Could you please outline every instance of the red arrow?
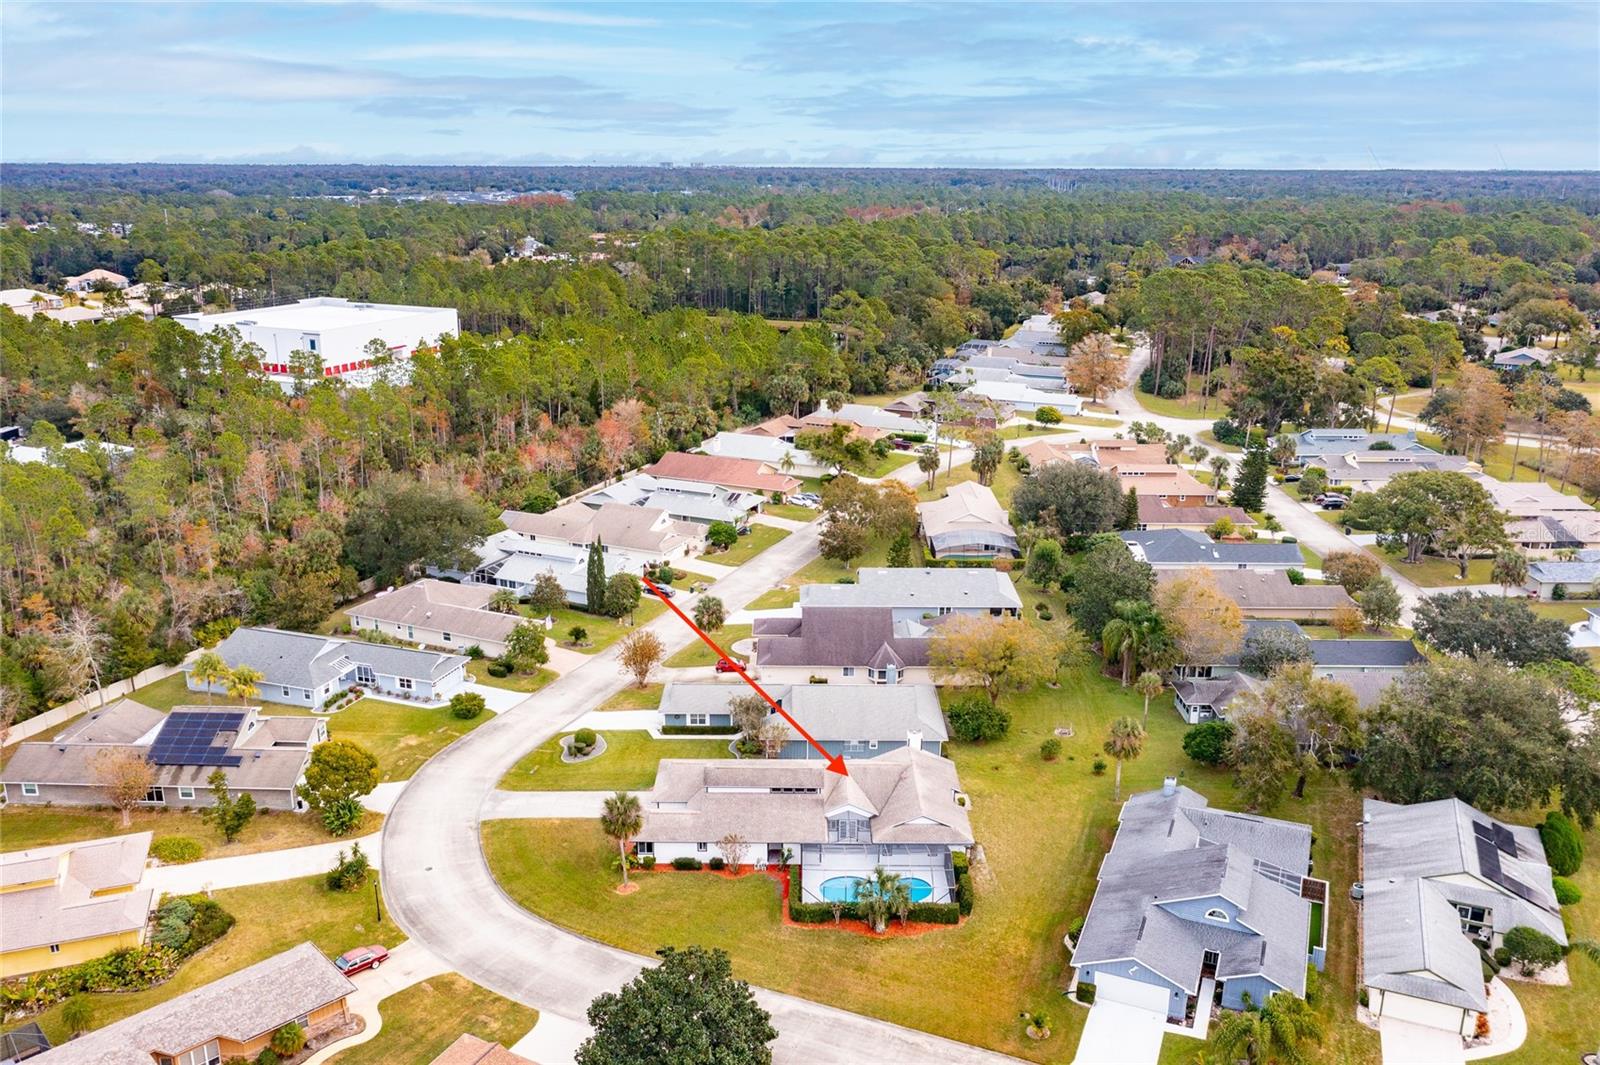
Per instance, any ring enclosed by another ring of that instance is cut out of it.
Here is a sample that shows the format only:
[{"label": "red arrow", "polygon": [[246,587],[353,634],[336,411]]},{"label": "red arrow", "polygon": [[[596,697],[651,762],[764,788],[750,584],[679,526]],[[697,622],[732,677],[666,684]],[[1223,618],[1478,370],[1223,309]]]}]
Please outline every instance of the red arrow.
[{"label": "red arrow", "polygon": [[647,577],[641,577],[642,583],[715,652],[719,659],[728,661],[741,678],[778,714],[827,761],[827,770],[848,777],[848,772],[843,756],[832,755],[814,738],[757,683],[744,670],[737,659],[727,654],[670,599],[663,595],[660,588]]}]

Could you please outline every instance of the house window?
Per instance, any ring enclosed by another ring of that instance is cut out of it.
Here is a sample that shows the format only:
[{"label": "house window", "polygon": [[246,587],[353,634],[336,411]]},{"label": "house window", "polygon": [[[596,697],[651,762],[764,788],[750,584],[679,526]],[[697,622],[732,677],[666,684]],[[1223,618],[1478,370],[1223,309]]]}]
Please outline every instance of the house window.
[{"label": "house window", "polygon": [[1205,915],[1206,919],[1221,922],[1229,922],[1230,919],[1228,914],[1225,910],[1218,908],[1210,908]]},{"label": "house window", "polygon": [[408,691],[413,690],[413,679],[405,677],[397,678],[399,690]]},{"label": "house window", "polygon": [[874,750],[878,749],[878,740],[875,739],[868,741],[867,745],[869,749]]},{"label": "house window", "polygon": [[641,856],[650,855],[654,855],[653,842],[638,842],[636,845],[636,853]]},{"label": "house window", "polygon": [[193,1049],[177,1057],[177,1065],[220,1065],[221,1059],[218,1041],[214,1040],[204,1045]]},{"label": "house window", "polygon": [[698,842],[696,846],[697,852],[704,852],[708,850],[708,844],[705,842]]},{"label": "house window", "polygon": [[152,787],[147,792],[143,801],[145,804],[163,804],[165,800],[164,797],[164,789],[161,787]]},{"label": "house window", "polygon": [[376,680],[375,673],[371,667],[367,665],[358,665],[356,669],[356,677],[357,683],[369,685],[375,684]]},{"label": "house window", "polygon": [[687,715],[688,725],[693,726],[709,726],[709,713],[691,713]]},{"label": "house window", "polygon": [[191,787],[179,787],[179,797],[183,800],[193,800],[195,797],[195,790]]},{"label": "house window", "polygon": [[52,954],[56,954],[60,952],[60,944],[51,944],[49,947],[49,952]]},{"label": "house window", "polygon": [[847,667],[842,667],[842,675],[845,677],[853,677],[856,671],[855,667]]},{"label": "house window", "polygon": [[447,632],[442,632],[442,641],[448,643],[452,641],[451,633]]},{"label": "house window", "polygon": [[866,749],[866,741],[862,740],[851,740],[844,743],[844,750],[847,752],[858,752]]},{"label": "house window", "polygon": [[39,796],[39,787],[37,783],[25,783],[21,783],[21,791],[24,796]]},{"label": "house window", "polygon": [[307,340],[308,346],[308,350],[311,352],[317,352],[319,348],[319,342],[317,338],[312,337]]},{"label": "house window", "polygon": [[414,627],[408,624],[406,628],[407,636],[407,640],[414,640]]},{"label": "house window", "polygon": [[290,688],[286,686],[281,686],[280,690],[282,696],[286,698],[290,696]]}]

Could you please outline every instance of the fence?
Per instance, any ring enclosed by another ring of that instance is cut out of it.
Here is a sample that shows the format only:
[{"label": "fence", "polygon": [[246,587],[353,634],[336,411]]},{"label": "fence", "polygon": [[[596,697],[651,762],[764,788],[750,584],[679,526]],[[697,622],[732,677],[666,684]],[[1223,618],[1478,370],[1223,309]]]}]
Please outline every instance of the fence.
[{"label": "fence", "polygon": [[7,743],[16,743],[53,730],[82,713],[99,707],[103,702],[108,704],[115,700],[129,695],[136,689],[158,681],[181,671],[182,664],[173,666],[161,665],[149,668],[131,678],[121,680],[15,724],[10,731]]}]

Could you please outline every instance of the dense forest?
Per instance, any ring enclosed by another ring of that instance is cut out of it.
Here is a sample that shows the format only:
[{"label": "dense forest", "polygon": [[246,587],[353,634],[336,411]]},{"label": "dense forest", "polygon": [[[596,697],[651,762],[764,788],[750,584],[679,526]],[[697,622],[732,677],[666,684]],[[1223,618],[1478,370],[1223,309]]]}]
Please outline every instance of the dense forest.
[{"label": "dense forest", "polygon": [[[240,619],[309,628],[364,577],[458,547],[505,505],[544,509],[562,495],[715,431],[841,394],[916,389],[933,359],[969,337],[997,338],[1021,319],[1094,289],[1107,294],[1103,308],[1072,310],[1068,330],[1147,332],[1156,353],[1146,390],[1196,400],[1250,424],[1364,418],[1388,365],[1415,384],[1480,354],[1473,330],[1411,316],[1459,302],[1529,334],[1600,310],[1600,259],[1593,175],[447,168],[121,166],[39,165],[0,171],[0,287],[56,288],[63,277],[102,266],[166,291],[163,315],[199,304],[249,306],[313,294],[458,307],[464,336],[416,359],[411,383],[356,391],[321,382],[288,396],[256,375],[255,355],[224,337],[198,337],[163,316],[72,326],[0,312],[0,424],[19,424],[42,447],[82,438],[133,446],[121,459],[96,448],[54,450],[51,463],[0,462],[0,583],[5,641],[0,682],[31,713],[100,681],[180,656],[199,639]],[[503,203],[364,195],[379,186],[398,191],[511,190]],[[1346,264],[1353,292],[1308,279],[1332,264]],[[546,246],[539,262],[511,254],[527,236]]]}]

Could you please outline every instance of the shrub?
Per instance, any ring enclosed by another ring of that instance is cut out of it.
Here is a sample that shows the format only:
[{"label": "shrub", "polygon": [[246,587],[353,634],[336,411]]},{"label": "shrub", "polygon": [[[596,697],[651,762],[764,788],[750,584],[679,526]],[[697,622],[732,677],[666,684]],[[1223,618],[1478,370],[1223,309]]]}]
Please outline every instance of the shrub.
[{"label": "shrub", "polygon": [[453,717],[463,720],[470,720],[479,717],[486,709],[486,703],[483,696],[475,692],[460,692],[450,699],[449,708]]},{"label": "shrub", "polygon": [[1484,946],[1480,945],[1478,947],[1481,959],[1486,967],[1493,973],[1498,973],[1501,967],[1495,960],[1492,954]]},{"label": "shrub", "polygon": [[735,726],[725,725],[692,726],[684,725],[662,725],[659,730],[663,735],[702,736],[736,735],[740,730]]},{"label": "shrub", "polygon": [[1183,737],[1182,746],[1186,755],[1202,764],[1216,766],[1224,763],[1235,727],[1226,720],[1216,719],[1199,724],[1188,730]]},{"label": "shrub", "polygon": [[1495,962],[1498,967],[1503,968],[1511,964],[1511,957],[1509,949],[1504,946],[1494,949],[1493,956]]},{"label": "shrub", "polygon": [[470,659],[474,661],[480,660],[485,657],[485,653],[480,645],[474,644],[467,647],[463,653]]},{"label": "shrub", "polygon": [[712,857],[706,864],[708,868],[714,871],[719,871],[725,868],[727,862],[721,857]]},{"label": "shrub", "polygon": [[1508,952],[1511,961],[1519,966],[1523,973],[1531,975],[1559,962],[1565,954],[1562,946],[1544,932],[1525,926],[1518,926],[1507,932],[1504,938],[1504,947]]},{"label": "shrub", "polygon": [[1093,1005],[1095,1001],[1095,984],[1080,980],[1076,989],[1076,997],[1079,1002],[1089,1005]]},{"label": "shrub", "polygon": [[174,915],[158,919],[154,938],[157,945],[180,952],[190,937],[190,929],[186,920]]},{"label": "shrub", "polygon": [[1287,579],[1291,585],[1300,586],[1306,584],[1306,578],[1302,570],[1295,568],[1290,568],[1285,574]]},{"label": "shrub", "polygon": [[270,1049],[277,1054],[287,1057],[298,1053],[306,1045],[307,1035],[305,1030],[298,1022],[290,1021],[273,1033],[270,1042]]},{"label": "shrub", "polygon": [[61,1013],[62,1021],[73,1036],[81,1035],[93,1028],[93,1001],[82,995],[73,995],[65,1004]]},{"label": "shrub", "polygon": [[1359,989],[1358,996],[1358,1002],[1363,1007],[1367,1007],[1369,1004],[1369,994],[1366,988],[1364,987]]},{"label": "shrub", "polygon": [[993,706],[985,699],[978,697],[965,697],[956,701],[949,709],[948,716],[952,732],[958,739],[969,742],[981,743],[1001,738],[1009,731],[1010,717],[1005,711]]},{"label": "shrub", "polygon": [[1581,866],[1583,850],[1581,837],[1570,818],[1558,811],[1550,811],[1539,829],[1547,860],[1553,872],[1560,876],[1569,877],[1575,874]]},{"label": "shrub", "polygon": [[672,860],[672,866],[674,869],[687,871],[694,870],[698,870],[702,868],[702,863],[694,857],[682,856]]},{"label": "shrub", "polygon": [[1038,618],[1043,621],[1049,621],[1053,620],[1053,612],[1047,607],[1046,607],[1038,611]]},{"label": "shrub", "polygon": [[255,1060],[256,1065],[280,1065],[281,1059],[280,1055],[269,1046],[262,1049]]},{"label": "shrub", "polygon": [[326,883],[329,890],[349,892],[361,888],[366,882],[370,873],[370,862],[357,843],[353,845],[351,854],[347,857],[344,851],[339,851],[333,869],[327,874]]},{"label": "shrub", "polygon": [[164,864],[183,864],[197,860],[203,855],[203,846],[199,841],[183,836],[173,836],[155,840],[150,847],[150,853]]},{"label": "shrub", "polygon": [[576,754],[588,754],[593,750],[598,741],[598,737],[594,730],[587,728],[581,728],[573,736],[571,747]]},{"label": "shrub", "polygon": [[489,676],[497,678],[506,678],[509,674],[509,670],[502,664],[498,662],[493,662],[487,668],[487,672]]},{"label": "shrub", "polygon": [[1062,748],[1061,740],[1053,736],[1044,740],[1040,746],[1041,757],[1048,762],[1053,762],[1059,758]]},{"label": "shrub", "polygon": [[640,863],[644,869],[649,870],[655,867],[657,860],[654,854],[649,854],[642,858]]},{"label": "shrub", "polygon": [[1554,876],[1553,881],[1554,893],[1559,904],[1565,906],[1574,905],[1580,902],[1583,896],[1581,890],[1573,881],[1563,876]]},{"label": "shrub", "polygon": [[1096,757],[1092,765],[1092,772],[1096,775],[1103,775],[1107,768],[1107,764],[1103,758]]},{"label": "shrub", "polygon": [[331,836],[345,836],[363,821],[365,811],[358,799],[351,798],[338,798],[330,801],[322,808],[321,815],[324,828]]},{"label": "shrub", "polygon": [[975,897],[973,884],[970,873],[962,872],[957,876],[957,901],[960,915],[965,916],[972,914]]},{"label": "shrub", "polygon": [[1481,970],[1483,981],[1488,984],[1497,975],[1497,971],[1486,961],[1481,961]]},{"label": "shrub", "polygon": [[970,866],[970,859],[967,853],[960,851],[952,853],[952,866],[955,872],[959,874],[968,870]]},{"label": "shrub", "polygon": [[1075,943],[1081,935],[1084,926],[1086,922],[1086,915],[1080,914],[1073,919],[1069,926],[1069,934]]},{"label": "shrub", "polygon": [[203,896],[192,896],[188,899],[194,907],[194,916],[190,923],[190,937],[186,946],[187,953],[194,953],[225,935],[234,925],[235,917],[214,900]]}]

